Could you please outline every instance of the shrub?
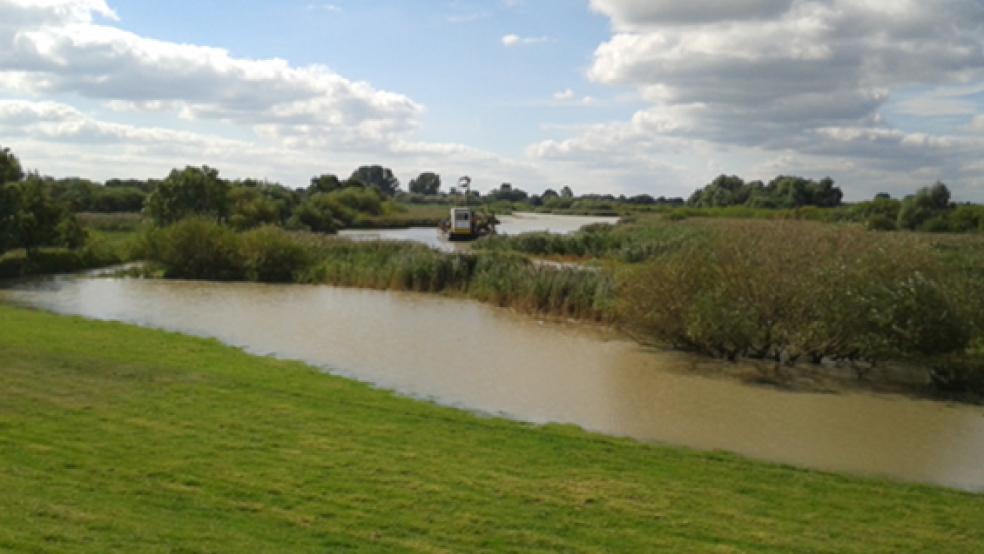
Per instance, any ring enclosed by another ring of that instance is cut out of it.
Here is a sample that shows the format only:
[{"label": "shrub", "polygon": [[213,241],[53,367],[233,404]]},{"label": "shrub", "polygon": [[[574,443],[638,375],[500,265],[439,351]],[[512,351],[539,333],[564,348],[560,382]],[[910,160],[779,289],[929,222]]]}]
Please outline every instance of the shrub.
[{"label": "shrub", "polygon": [[209,218],[190,217],[163,229],[148,231],[145,235],[141,247],[142,252],[148,259],[158,262],[163,266],[166,277],[223,280],[231,280],[242,278],[244,274],[242,262],[239,251],[239,237],[230,229]]},{"label": "shrub", "polygon": [[618,274],[619,319],[642,338],[733,359],[742,355],[792,361],[805,357],[817,361],[826,358],[869,361],[921,357],[961,351],[972,337],[975,316],[965,297],[981,293],[966,281],[946,270],[928,242],[915,237],[869,234],[857,229],[788,222],[745,222],[726,222],[702,229],[707,240],[685,242],[679,249],[640,266],[624,270]]},{"label": "shrub", "polygon": [[239,249],[238,258],[242,266],[245,278],[252,281],[273,282],[290,282],[309,265],[312,258],[308,248],[285,231],[275,226],[264,226],[241,234],[238,243]]},{"label": "shrub", "polygon": [[932,386],[939,391],[952,394],[954,393],[964,395],[968,394],[984,399],[984,356],[967,354],[946,356],[931,363],[930,381]]},{"label": "shrub", "polygon": [[352,222],[357,215],[355,211],[339,202],[332,194],[319,193],[310,197],[296,208],[289,222],[290,227],[322,233],[333,233]]},{"label": "shrub", "polygon": [[865,226],[868,230],[879,231],[891,231],[897,228],[895,219],[892,218],[884,214],[877,214],[877,213],[868,217],[865,222]]}]

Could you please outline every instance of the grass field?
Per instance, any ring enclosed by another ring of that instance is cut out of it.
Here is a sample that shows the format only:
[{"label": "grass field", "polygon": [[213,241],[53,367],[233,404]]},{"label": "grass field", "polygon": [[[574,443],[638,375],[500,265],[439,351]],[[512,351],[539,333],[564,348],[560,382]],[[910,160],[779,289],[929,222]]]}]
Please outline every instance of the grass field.
[{"label": "grass field", "polygon": [[537,427],[463,412],[396,396],[352,381],[325,375],[303,364],[254,357],[211,341],[123,325],[63,317],[0,305],[0,552],[320,552],[342,550],[442,552],[481,551],[645,552],[654,550],[728,552],[979,552],[984,540],[984,497],[941,489],[838,476],[751,462],[730,455],[697,453],[590,434],[565,426]]}]

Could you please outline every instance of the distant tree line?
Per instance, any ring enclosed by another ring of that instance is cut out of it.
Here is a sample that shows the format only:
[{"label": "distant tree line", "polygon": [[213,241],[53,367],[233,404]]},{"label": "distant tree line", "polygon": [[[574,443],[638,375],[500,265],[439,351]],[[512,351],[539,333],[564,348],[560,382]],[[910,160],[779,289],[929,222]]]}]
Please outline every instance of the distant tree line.
[{"label": "distant tree line", "polygon": [[984,206],[966,203],[958,204],[952,202],[950,191],[944,183],[938,182],[932,186],[921,188],[914,194],[898,200],[885,193],[880,193],[871,201],[859,203],[856,208],[864,218],[865,225],[871,230],[914,230],[930,232],[961,232],[984,231]]},{"label": "distant tree line", "polygon": [[779,175],[767,184],[757,180],[746,182],[738,176],[720,175],[703,188],[694,192],[686,203],[694,207],[718,207],[741,206],[756,208],[796,208],[805,206],[828,207],[840,206],[843,194],[830,178],[824,178],[818,181],[795,176]]},{"label": "distant tree line", "polygon": [[[15,210],[12,198],[28,194],[19,190],[22,182],[41,190],[35,194],[56,206],[61,213],[96,212],[142,212],[162,227],[192,215],[205,215],[241,231],[267,224],[327,233],[391,211],[398,203],[451,203],[462,200],[461,192],[452,187],[443,192],[440,174],[425,171],[409,181],[406,193],[392,170],[379,165],[362,165],[344,179],[329,173],[313,176],[305,188],[292,188],[273,182],[250,179],[227,180],[220,177],[217,169],[206,166],[172,170],[164,179],[113,179],[101,183],[76,177],[58,179],[25,173],[16,156],[4,147],[0,151],[0,183],[12,183],[18,192],[4,191],[5,243],[11,243],[11,215]],[[533,194],[506,182],[484,194],[470,189],[468,202],[493,205],[493,209],[532,209],[557,212],[616,215],[627,211],[681,207],[702,208],[746,208],[760,210],[786,209],[804,213],[820,208],[818,219],[863,222],[869,229],[962,232],[984,229],[984,207],[968,204],[953,204],[947,187],[941,182],[900,200],[881,193],[872,200],[844,206],[842,192],[829,177],[818,180],[781,174],[767,183],[758,180],[746,181],[736,175],[720,175],[688,198],[589,194],[577,196],[570,186],[546,189],[541,195]],[[51,233],[43,234],[46,242],[52,242]]]},{"label": "distant tree line", "polygon": [[148,195],[143,212],[159,226],[166,226],[191,216],[207,217],[241,230],[267,225],[276,225],[319,232],[333,232],[340,228],[352,225],[361,217],[380,215],[387,207],[389,200],[398,190],[399,182],[389,169],[378,166],[365,166],[358,169],[344,182],[331,173],[312,177],[307,189],[291,189],[280,184],[250,179],[229,181],[220,177],[218,170],[207,166],[189,167],[174,170]]}]

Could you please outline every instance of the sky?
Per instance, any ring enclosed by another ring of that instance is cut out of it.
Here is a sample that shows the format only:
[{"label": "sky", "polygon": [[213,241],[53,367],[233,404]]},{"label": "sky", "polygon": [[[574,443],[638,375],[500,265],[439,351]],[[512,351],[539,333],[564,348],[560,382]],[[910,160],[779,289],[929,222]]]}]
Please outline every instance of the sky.
[{"label": "sky", "polygon": [[780,174],[833,178],[851,201],[883,192],[901,196],[942,179],[958,201],[984,201],[984,2],[977,0],[315,0],[0,0],[0,145],[11,148],[26,167],[52,176],[163,178],[172,167],[208,164],[226,176],[264,178],[297,187],[322,172],[346,176],[362,164],[390,166],[404,184],[422,171],[436,171],[447,185],[468,174],[480,191],[508,182],[531,192],[568,185],[576,192],[685,197],[723,172],[766,181]]}]

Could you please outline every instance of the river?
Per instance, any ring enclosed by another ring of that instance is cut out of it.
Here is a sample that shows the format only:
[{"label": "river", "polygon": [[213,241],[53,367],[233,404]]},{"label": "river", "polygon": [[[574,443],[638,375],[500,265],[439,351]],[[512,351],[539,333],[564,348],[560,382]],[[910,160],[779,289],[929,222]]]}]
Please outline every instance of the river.
[{"label": "river", "polygon": [[[497,234],[511,235],[539,231],[564,234],[572,232],[586,225],[598,223],[616,224],[618,217],[578,216],[524,213],[518,212],[511,215],[498,216],[500,223],[497,227]],[[452,242],[444,239],[440,230],[434,227],[411,227],[409,228],[379,229],[349,229],[340,231],[338,235],[354,240],[390,240],[419,242],[444,251],[461,251],[470,249],[470,242]]]},{"label": "river", "polygon": [[475,302],[425,295],[301,285],[275,285],[77,277],[56,277],[21,283],[0,292],[0,299],[65,314],[120,321],[215,338],[253,353],[301,360],[333,373],[443,404],[539,423],[556,422],[575,424],[589,430],[705,450],[726,450],[756,459],[832,471],[881,476],[984,492],[984,408],[885,395],[858,393],[828,394],[794,393],[689,373],[688,369],[717,362],[680,353],[647,349],[589,325],[545,321]]}]

